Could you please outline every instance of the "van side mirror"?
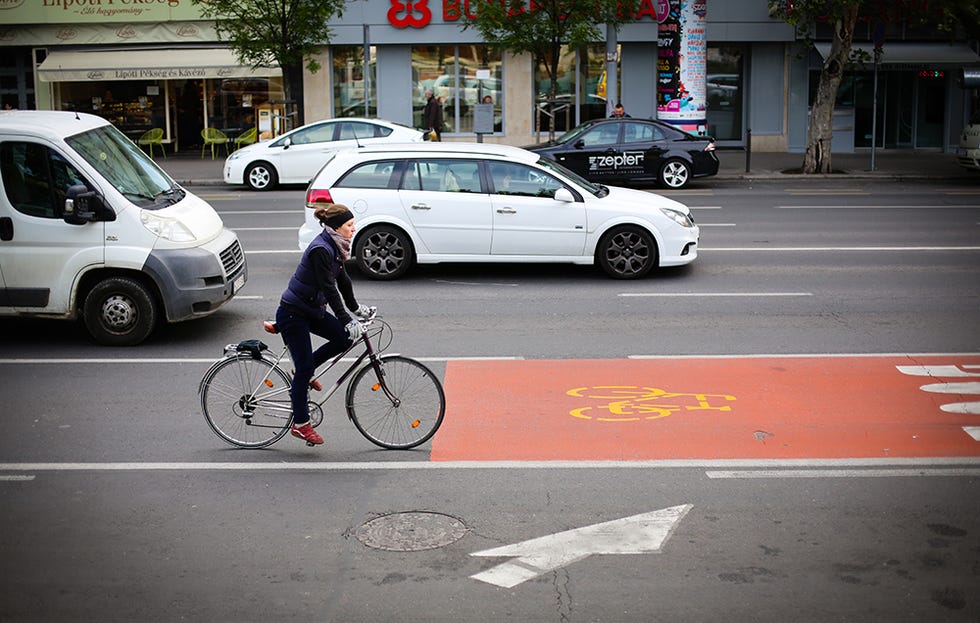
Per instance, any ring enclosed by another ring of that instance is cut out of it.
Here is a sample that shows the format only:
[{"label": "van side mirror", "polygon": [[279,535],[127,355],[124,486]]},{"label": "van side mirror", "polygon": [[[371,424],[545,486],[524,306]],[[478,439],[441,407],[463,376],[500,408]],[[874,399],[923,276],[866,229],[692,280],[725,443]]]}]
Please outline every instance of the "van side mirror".
[{"label": "van side mirror", "polygon": [[115,221],[115,213],[106,208],[102,197],[93,191],[89,191],[85,185],[74,185],[67,188],[63,217],[64,221],[69,224],[79,225],[97,221]]}]

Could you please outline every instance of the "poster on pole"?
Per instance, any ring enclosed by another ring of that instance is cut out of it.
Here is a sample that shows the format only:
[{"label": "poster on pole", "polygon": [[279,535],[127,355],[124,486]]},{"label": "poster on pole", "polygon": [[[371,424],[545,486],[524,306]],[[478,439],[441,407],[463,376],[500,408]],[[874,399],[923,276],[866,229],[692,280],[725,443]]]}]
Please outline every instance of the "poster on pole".
[{"label": "poster on pole", "polygon": [[657,4],[658,35],[657,92],[659,119],[693,132],[703,131],[706,125],[706,68],[707,46],[705,23],[707,0],[660,0]]}]

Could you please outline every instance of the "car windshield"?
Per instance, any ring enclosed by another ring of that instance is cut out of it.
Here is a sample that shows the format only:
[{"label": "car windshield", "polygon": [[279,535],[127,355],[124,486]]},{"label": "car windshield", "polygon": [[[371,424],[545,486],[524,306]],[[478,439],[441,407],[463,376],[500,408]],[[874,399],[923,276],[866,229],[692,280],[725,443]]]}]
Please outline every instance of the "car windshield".
[{"label": "car windshield", "polygon": [[555,173],[569,180],[596,197],[605,197],[608,193],[608,188],[600,184],[595,184],[585,179],[554,161],[544,158],[540,158],[537,162],[538,165]]},{"label": "car windshield", "polygon": [[66,142],[122,194],[133,203],[145,209],[159,209],[175,204],[184,197],[184,191],[174,185],[164,172],[137,146],[113,126],[107,125],[67,138]]}]

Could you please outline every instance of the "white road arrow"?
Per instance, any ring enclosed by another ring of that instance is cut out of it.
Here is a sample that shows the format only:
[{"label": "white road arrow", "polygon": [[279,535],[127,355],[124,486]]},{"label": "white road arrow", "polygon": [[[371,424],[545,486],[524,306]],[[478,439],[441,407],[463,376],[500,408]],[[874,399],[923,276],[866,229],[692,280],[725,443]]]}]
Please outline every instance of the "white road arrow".
[{"label": "white road arrow", "polygon": [[492,557],[510,556],[514,559],[469,577],[477,580],[505,588],[510,588],[547,572],[570,564],[594,554],[639,554],[659,552],[677,524],[693,506],[686,504],[574,529],[504,546],[472,553],[471,556]]}]

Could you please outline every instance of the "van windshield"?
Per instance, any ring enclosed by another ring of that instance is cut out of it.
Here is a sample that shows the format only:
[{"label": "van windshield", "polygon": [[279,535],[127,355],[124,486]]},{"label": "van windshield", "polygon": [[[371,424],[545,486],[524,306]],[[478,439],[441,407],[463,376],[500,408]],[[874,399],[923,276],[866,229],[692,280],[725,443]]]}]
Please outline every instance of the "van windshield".
[{"label": "van windshield", "polygon": [[113,126],[107,125],[67,138],[66,142],[122,194],[133,203],[144,209],[159,209],[175,204],[184,197],[184,191],[174,186],[166,174],[131,141]]}]

